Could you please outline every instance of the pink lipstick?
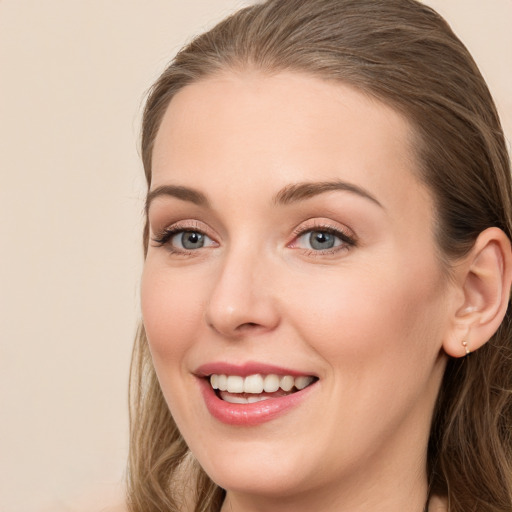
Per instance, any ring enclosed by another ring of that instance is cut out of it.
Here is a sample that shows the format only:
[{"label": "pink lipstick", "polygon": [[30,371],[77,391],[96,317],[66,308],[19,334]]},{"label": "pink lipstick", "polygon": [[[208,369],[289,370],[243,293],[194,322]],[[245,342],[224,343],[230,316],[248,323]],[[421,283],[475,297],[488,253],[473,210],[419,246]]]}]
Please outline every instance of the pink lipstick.
[{"label": "pink lipstick", "polygon": [[223,423],[241,426],[255,426],[265,422],[270,421],[302,403],[314,389],[317,377],[309,373],[260,363],[249,362],[242,365],[236,365],[225,363],[210,363],[199,367],[195,373],[197,377],[206,406],[211,415]]}]

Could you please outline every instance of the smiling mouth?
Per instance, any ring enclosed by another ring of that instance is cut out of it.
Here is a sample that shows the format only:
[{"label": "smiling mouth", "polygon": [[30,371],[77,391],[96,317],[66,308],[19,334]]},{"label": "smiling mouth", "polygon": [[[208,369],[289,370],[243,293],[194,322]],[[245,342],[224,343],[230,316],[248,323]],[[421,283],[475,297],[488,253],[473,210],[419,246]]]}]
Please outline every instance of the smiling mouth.
[{"label": "smiling mouth", "polygon": [[318,380],[315,376],[298,376],[270,374],[265,375],[261,374],[255,374],[244,377],[237,375],[213,374],[209,376],[209,382],[219,398],[226,402],[237,404],[243,404],[259,402],[273,398],[277,398],[290,395],[306,388]]}]

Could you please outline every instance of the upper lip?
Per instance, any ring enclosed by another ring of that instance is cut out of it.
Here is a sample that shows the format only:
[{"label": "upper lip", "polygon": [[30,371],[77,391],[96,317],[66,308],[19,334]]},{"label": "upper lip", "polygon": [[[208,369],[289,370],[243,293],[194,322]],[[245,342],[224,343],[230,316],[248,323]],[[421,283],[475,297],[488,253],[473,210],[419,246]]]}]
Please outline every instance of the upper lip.
[{"label": "upper lip", "polygon": [[235,375],[243,377],[256,374],[264,374],[289,375],[294,377],[305,376],[317,376],[307,370],[306,372],[264,363],[249,361],[242,364],[236,364],[224,362],[212,362],[201,365],[194,372],[197,377],[207,377],[213,374],[226,375]]}]

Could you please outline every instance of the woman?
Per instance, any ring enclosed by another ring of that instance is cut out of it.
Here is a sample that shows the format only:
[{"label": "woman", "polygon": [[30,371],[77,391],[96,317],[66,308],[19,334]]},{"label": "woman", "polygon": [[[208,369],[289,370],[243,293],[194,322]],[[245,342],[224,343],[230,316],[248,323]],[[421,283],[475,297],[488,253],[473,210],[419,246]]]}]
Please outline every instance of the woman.
[{"label": "woman", "polygon": [[512,511],[512,344],[507,309],[512,276],[510,164],[500,123],[487,87],[466,49],[436,12],[414,0],[271,0],[236,13],[182,50],[152,88],[143,117],[142,153],[148,186],[142,302],[143,323],[135,347],[132,371],[132,427],[129,498],[131,510],[272,511]]}]

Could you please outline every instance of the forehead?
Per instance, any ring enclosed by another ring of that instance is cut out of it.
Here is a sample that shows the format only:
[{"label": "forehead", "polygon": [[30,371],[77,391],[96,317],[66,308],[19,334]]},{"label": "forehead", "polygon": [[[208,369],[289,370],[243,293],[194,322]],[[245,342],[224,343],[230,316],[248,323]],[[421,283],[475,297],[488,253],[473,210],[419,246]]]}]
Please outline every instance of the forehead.
[{"label": "forehead", "polygon": [[412,146],[412,130],[406,119],[390,107],[345,84],[330,82],[298,73],[282,73],[270,76],[255,72],[223,74],[186,86],[172,100],[164,117],[154,145],[152,189],[171,182],[214,190],[218,186],[235,190],[239,187],[247,195],[256,190],[260,195],[266,191],[270,194],[289,183],[341,179],[369,189],[386,202],[400,202],[408,204],[413,200],[410,188],[415,188],[421,196],[428,195],[415,176],[416,163]]}]

